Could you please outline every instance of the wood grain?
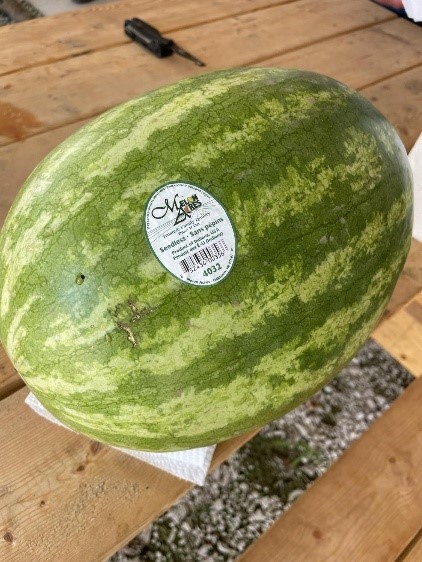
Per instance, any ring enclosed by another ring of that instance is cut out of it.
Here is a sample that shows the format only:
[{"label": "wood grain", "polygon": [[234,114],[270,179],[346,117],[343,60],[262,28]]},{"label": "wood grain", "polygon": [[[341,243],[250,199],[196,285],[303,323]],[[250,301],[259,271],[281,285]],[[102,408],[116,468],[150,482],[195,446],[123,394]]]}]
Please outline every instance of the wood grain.
[{"label": "wood grain", "polygon": [[391,78],[388,78],[377,84],[360,90],[390,121],[397,130],[408,151],[415,143],[422,128],[422,66],[410,70],[402,73]]},{"label": "wood grain", "polygon": [[[24,388],[0,403],[0,440],[3,448],[0,461],[0,560],[11,562],[26,562],[30,560],[47,562],[92,561],[105,559],[176,502],[192,485],[142,462],[50,423],[37,415],[23,403],[28,391]],[[226,442],[218,446],[213,461],[213,469],[253,436],[249,434]]]},{"label": "wood grain", "polygon": [[275,562],[280,561],[311,562],[336,562],[346,560],[365,562],[393,562],[420,528],[422,517],[422,481],[420,477],[420,468],[422,461],[422,380],[417,380],[396,400],[388,411],[354,444],[343,455],[266,533],[239,558],[238,562]]},{"label": "wood grain", "polygon": [[223,442],[218,445],[215,451],[211,465],[210,470],[212,471],[231,455],[233,451],[233,448],[238,449],[246,443],[260,431],[260,428],[255,430],[247,433],[234,439],[228,440]]},{"label": "wood grain", "polygon": [[422,377],[422,292],[419,292],[412,300],[389,318],[387,322],[381,323],[372,334],[372,337],[416,377]]},{"label": "wood grain", "polygon": [[215,1],[201,2],[200,9],[197,0],[122,0],[108,5],[97,5],[80,10],[25,22],[17,26],[9,26],[0,33],[0,50],[2,54],[0,62],[0,75],[8,74],[28,67],[49,64],[66,58],[79,56],[88,52],[107,48],[129,42],[123,31],[123,23],[125,19],[137,16],[158,27],[164,35],[179,29],[219,19],[251,12],[275,5],[280,5],[293,0],[233,0],[229,2]]},{"label": "wood grain", "polygon": [[1,179],[0,202],[0,229],[3,224],[12,203],[23,183],[39,162],[55,147],[83,125],[90,120],[83,120],[33,137],[31,137],[4,147],[0,147],[0,175]]},{"label": "wood grain", "polygon": [[[135,44],[131,43],[42,66],[33,67],[0,78],[1,102],[0,145],[5,145],[30,136],[96,115],[108,108],[136,95],[203,71],[181,56],[158,60]],[[389,12],[383,10],[366,0],[355,0],[354,4],[328,0],[316,3],[312,0],[298,1],[181,30],[173,34],[173,38],[207,63],[207,70],[251,64],[258,60],[270,57],[276,52],[292,49],[367,25],[371,25],[390,18]],[[299,25],[297,15],[300,11],[301,16]]]},{"label": "wood grain", "polygon": [[382,319],[383,322],[390,316],[399,310],[422,290],[422,242],[412,239],[411,247],[402,273],[387,307]]},{"label": "wood grain", "polygon": [[336,37],[268,59],[260,63],[261,66],[273,66],[291,68],[300,68],[325,74],[345,83],[355,89],[360,89],[417,65],[421,65],[422,55],[422,35],[418,26],[413,25],[402,19],[397,19],[362,29]]},{"label": "wood grain", "polygon": [[11,394],[24,386],[23,380],[19,376],[0,343],[0,401]]}]

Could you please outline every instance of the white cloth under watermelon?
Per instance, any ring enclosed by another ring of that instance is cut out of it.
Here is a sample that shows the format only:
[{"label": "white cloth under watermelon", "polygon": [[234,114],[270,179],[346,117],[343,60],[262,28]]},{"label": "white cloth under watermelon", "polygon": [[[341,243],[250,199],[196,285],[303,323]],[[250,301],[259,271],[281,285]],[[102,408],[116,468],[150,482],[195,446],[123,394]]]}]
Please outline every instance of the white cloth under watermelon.
[{"label": "white cloth under watermelon", "polygon": [[[202,486],[206,478],[215,448],[215,445],[204,447],[181,451],[165,453],[155,453],[139,451],[124,448],[114,447],[118,450],[167,472],[175,476]],[[52,414],[48,412],[33,394],[30,392],[25,401],[28,406],[38,414],[51,422],[61,426],[68,430],[73,431],[55,418]]]},{"label": "white cloth under watermelon", "polygon": [[414,180],[414,214],[413,237],[422,243],[422,134],[421,134],[409,154],[409,159],[413,174]]}]

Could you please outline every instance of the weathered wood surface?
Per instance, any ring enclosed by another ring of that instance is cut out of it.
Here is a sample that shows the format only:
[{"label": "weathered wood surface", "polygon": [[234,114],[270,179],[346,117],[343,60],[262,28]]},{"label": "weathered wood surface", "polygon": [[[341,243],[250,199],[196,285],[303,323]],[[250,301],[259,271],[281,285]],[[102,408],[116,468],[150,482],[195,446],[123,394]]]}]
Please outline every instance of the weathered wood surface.
[{"label": "weathered wood surface", "polygon": [[172,34],[178,30],[248,13],[289,2],[292,0],[241,0],[202,2],[200,6],[196,0],[126,0],[104,5],[87,6],[84,11],[79,10],[26,22],[22,25],[5,27],[0,36],[0,48],[2,55],[0,62],[0,75],[9,74],[30,67],[50,64],[61,60],[86,54],[130,42],[123,32],[123,20],[136,16],[149,22],[160,29],[163,34]]},{"label": "weathered wood surface", "polygon": [[[5,145],[29,136],[50,130],[100,113],[109,107],[141,93],[203,71],[186,59],[179,57],[166,58],[159,61],[136,44],[132,42],[105,49],[94,50],[82,56],[66,58],[55,63],[26,67],[15,73],[0,77],[1,104],[3,119],[0,125],[0,145]],[[356,29],[363,25],[376,23],[389,18],[366,0],[355,0],[354,4],[328,0],[319,3],[316,10],[314,0],[299,0],[295,2],[284,4],[183,29],[172,34],[174,40],[190,49],[207,64],[207,70],[251,64],[268,58],[276,52],[290,50],[342,33]],[[297,22],[297,9],[302,11],[300,27]],[[283,22],[283,42],[280,42],[280,22]]]},{"label": "weathered wood surface", "polygon": [[[24,403],[28,390],[22,389],[0,402],[0,441],[2,448],[0,459],[0,560],[9,562],[32,561],[88,561],[105,559],[168,508],[190,489],[192,485],[122,453],[52,424],[31,411]],[[217,447],[212,464],[213,469],[250,438],[252,433],[223,443]]]},{"label": "weathered wood surface", "polygon": [[422,45],[420,28],[411,25],[402,19],[395,19],[366,27],[288,52],[266,60],[262,65],[292,68],[301,68],[312,71],[317,71],[336,78],[356,89],[360,89],[379,82],[386,78],[397,75],[410,68],[420,66],[422,54]]},{"label": "weathered wood surface", "polygon": [[394,562],[419,530],[422,522],[422,480],[419,475],[422,461],[422,378],[411,384],[382,417],[376,421],[370,429],[344,453],[342,457],[298,499],[292,507],[253,545],[239,558],[239,562],[276,562],[281,561],[310,562],[336,562],[346,560],[368,562]]},{"label": "weathered wood surface", "polygon": [[411,372],[416,377],[422,377],[422,290],[409,302],[393,315],[385,322],[379,325],[373,334],[374,339]]},{"label": "weathered wood surface", "polygon": [[[360,90],[395,124],[408,150],[422,128],[422,39],[417,29],[367,0],[340,2],[333,0],[258,0],[206,1],[199,5],[192,0],[127,0],[33,21],[0,29],[0,177],[0,225],[16,193],[36,164],[57,144],[96,115],[116,103],[199,71],[194,65],[176,56],[159,61],[126,39],[121,28],[124,18],[136,16],[146,19],[207,62],[206,70],[239,65],[295,66],[326,73]],[[188,491],[190,485],[147,465],[49,423],[34,414],[24,405],[25,389],[5,353],[0,349],[0,438],[3,446],[0,458],[0,560],[17,561],[38,560],[58,562],[72,560],[103,560]],[[406,350],[397,345],[410,318],[418,315],[412,300],[422,288],[421,245],[414,243],[407,265],[375,337],[399,356],[405,354],[414,373],[417,369],[418,336],[407,339]],[[213,462],[215,467],[246,441],[250,435],[218,445]],[[404,466],[398,455],[397,466],[401,471]]]},{"label": "weathered wood surface", "polygon": [[387,318],[396,312],[406,304],[422,290],[422,242],[413,239],[409,254],[403,271],[389,302],[384,316],[382,322]]},{"label": "weathered wood surface", "polygon": [[23,382],[17,373],[8,357],[0,343],[0,400],[1,400],[14,392],[23,386]]}]

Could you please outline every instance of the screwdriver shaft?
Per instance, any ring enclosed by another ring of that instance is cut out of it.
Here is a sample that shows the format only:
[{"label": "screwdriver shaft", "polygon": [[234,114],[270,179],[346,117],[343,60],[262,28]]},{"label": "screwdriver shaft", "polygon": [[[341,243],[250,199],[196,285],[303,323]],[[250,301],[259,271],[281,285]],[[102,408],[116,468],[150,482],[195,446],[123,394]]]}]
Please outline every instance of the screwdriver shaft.
[{"label": "screwdriver shaft", "polygon": [[205,66],[205,63],[175,43],[173,42],[172,48],[175,53],[185,58],[190,60],[196,64],[196,65],[201,67]]}]

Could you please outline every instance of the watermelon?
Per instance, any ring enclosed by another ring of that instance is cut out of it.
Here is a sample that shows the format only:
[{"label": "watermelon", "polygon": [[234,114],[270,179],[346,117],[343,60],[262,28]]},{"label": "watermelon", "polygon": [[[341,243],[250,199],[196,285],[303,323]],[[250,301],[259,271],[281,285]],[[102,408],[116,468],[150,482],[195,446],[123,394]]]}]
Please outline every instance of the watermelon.
[{"label": "watermelon", "polygon": [[362,96],[331,78],[299,70],[248,68],[199,75],[144,95],[104,113],[61,144],[31,174],[17,197],[2,231],[0,245],[0,338],[20,375],[45,407],[68,427],[107,444],[148,451],[168,451],[208,445],[264,425],[302,402],[338,373],[371,333],[388,301],[406,258],[411,238],[412,206],[411,175],[403,145],[389,122]]}]

